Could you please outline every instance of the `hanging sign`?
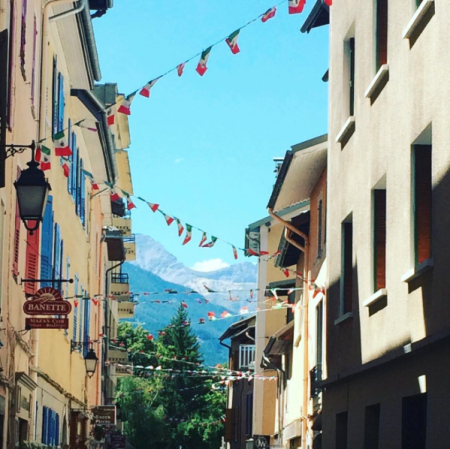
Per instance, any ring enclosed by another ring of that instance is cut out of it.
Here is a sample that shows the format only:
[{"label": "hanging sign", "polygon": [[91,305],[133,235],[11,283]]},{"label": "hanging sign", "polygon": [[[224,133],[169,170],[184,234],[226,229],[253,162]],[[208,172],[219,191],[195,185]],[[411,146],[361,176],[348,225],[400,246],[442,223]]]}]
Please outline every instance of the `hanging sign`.
[{"label": "hanging sign", "polygon": [[93,416],[92,422],[98,425],[116,425],[116,406],[98,406],[91,409]]},{"label": "hanging sign", "polygon": [[31,300],[24,302],[23,309],[26,315],[68,315],[72,309],[70,302],[63,300],[59,291],[50,287],[44,287],[37,291]]},{"label": "hanging sign", "polygon": [[256,436],[255,434],[254,439],[254,449],[270,449],[270,436],[261,436],[263,435]]},{"label": "hanging sign", "polygon": [[126,439],[125,435],[116,434],[112,434],[110,438],[110,446],[115,449],[125,449],[126,445]]},{"label": "hanging sign", "polygon": [[33,318],[26,318],[25,323],[25,327],[28,331],[28,329],[69,329],[69,323],[67,318],[55,318],[51,317],[47,318],[39,317],[35,317]]}]

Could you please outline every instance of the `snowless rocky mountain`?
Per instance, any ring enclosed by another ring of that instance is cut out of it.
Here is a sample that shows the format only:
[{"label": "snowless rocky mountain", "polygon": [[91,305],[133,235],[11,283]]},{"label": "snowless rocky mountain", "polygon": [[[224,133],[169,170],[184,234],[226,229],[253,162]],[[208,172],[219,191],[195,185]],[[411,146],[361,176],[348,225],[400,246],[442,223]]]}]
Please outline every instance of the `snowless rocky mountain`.
[{"label": "snowless rocky mountain", "polygon": [[[248,299],[250,290],[255,288],[257,275],[257,266],[249,262],[242,262],[217,270],[209,272],[200,272],[187,267],[164,248],[162,244],[156,241],[151,236],[136,234],[137,260],[129,263],[136,266],[143,270],[148,271],[158,276],[165,281],[185,286],[197,291],[214,303],[220,304],[234,310],[243,305],[242,300]],[[229,299],[229,290],[234,300],[238,295],[240,300],[229,304],[224,304],[224,300]],[[204,285],[214,290],[226,293],[208,295]]]}]

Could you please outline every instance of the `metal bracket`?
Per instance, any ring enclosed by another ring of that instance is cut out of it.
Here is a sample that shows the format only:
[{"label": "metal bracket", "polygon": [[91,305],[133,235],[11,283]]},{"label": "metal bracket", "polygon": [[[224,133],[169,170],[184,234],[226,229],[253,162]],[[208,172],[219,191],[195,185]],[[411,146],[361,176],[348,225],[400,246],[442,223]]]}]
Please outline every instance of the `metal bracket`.
[{"label": "metal bracket", "polygon": [[82,341],[80,342],[71,340],[71,353],[76,350],[82,351],[81,350],[84,346],[88,347],[90,343],[89,341]]},{"label": "metal bracket", "polygon": [[67,279],[69,280],[63,279],[21,279],[20,284],[21,285],[24,283],[36,283],[40,282],[59,283],[63,283],[67,282],[72,284],[75,281],[72,279]]},{"label": "metal bracket", "polygon": [[24,151],[28,149],[32,149],[34,154],[35,148],[35,143],[34,141],[29,145],[10,144],[0,145],[0,148],[4,148],[6,149],[5,154],[5,159],[19,153],[23,153]]}]

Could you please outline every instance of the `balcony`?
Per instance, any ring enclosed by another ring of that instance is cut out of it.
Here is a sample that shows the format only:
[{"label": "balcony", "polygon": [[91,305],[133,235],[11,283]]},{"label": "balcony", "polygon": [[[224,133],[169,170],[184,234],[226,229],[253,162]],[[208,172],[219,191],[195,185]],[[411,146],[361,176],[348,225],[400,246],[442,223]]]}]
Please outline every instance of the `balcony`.
[{"label": "balcony", "polygon": [[112,219],[112,226],[118,229],[123,237],[131,237],[131,232],[132,226],[130,217],[123,217],[113,216]]},{"label": "balcony", "polygon": [[134,318],[135,314],[135,307],[137,303],[136,302],[128,301],[123,301],[118,303],[118,316],[119,320],[122,319],[130,319]]},{"label": "balcony", "polygon": [[123,237],[124,246],[125,250],[126,261],[131,261],[136,260],[136,247],[135,236],[134,234],[129,237]]},{"label": "balcony", "polygon": [[254,370],[255,360],[255,345],[240,345],[239,348],[239,369],[248,370]]},{"label": "balcony", "polygon": [[132,376],[133,374],[133,366],[131,365],[117,365],[115,371],[116,377],[125,377]]},{"label": "balcony", "polygon": [[321,389],[319,385],[321,383],[322,379],[322,366],[323,365],[319,364],[313,368],[310,372],[311,397],[313,399],[319,396]]},{"label": "balcony", "polygon": [[108,258],[109,261],[120,261],[125,260],[125,252],[124,245],[121,232],[118,230],[110,227],[106,229],[104,236],[104,240],[107,244]]},{"label": "balcony", "polygon": [[[127,365],[129,363],[128,360],[128,353],[126,349],[112,348],[110,347],[108,350],[108,361],[111,363],[116,363],[123,364]],[[118,367],[116,365],[116,372]]]},{"label": "balcony", "polygon": [[128,274],[124,273],[112,273],[111,278],[111,283],[110,294],[114,296],[116,300],[120,302],[123,301],[128,301],[130,297],[129,290],[130,286],[129,285],[129,278]]}]

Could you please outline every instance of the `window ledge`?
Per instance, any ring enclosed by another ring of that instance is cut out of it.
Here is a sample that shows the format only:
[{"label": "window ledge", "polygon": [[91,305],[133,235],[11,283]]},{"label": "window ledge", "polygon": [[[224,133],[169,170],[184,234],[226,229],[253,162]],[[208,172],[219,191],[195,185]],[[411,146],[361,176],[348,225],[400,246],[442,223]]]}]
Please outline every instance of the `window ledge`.
[{"label": "window ledge", "polygon": [[351,131],[352,131],[355,125],[355,118],[354,116],[350,116],[345,123],[343,127],[338,134],[336,138],[336,143],[342,143],[345,139],[349,133]]},{"label": "window ledge", "polygon": [[370,84],[365,93],[365,98],[371,98],[374,93],[381,84],[385,77],[389,72],[389,65],[387,64],[383,64],[380,68],[379,70]]},{"label": "window ledge", "polygon": [[364,307],[369,307],[371,306],[380,300],[386,298],[387,296],[387,289],[383,288],[384,289],[380,289],[364,301],[363,304]]},{"label": "window ledge", "polygon": [[407,26],[403,32],[403,39],[409,39],[413,34],[415,30],[419,25],[422,20],[425,16],[428,10],[434,2],[434,0],[423,0],[421,4],[411,19]]},{"label": "window ledge", "polygon": [[419,277],[423,274],[429,271],[433,268],[434,264],[433,259],[429,258],[431,259],[426,259],[425,261],[408,271],[401,277],[401,281],[407,283],[411,282]]},{"label": "window ledge", "polygon": [[348,312],[340,317],[334,321],[334,325],[337,325],[349,319],[353,318],[353,312]]}]

